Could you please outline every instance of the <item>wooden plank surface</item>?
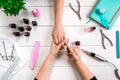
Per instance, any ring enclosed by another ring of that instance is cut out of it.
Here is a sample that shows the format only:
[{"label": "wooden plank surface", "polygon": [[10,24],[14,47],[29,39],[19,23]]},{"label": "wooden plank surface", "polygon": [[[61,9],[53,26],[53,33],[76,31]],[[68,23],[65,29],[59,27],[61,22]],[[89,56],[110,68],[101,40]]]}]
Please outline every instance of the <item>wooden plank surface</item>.
[{"label": "wooden plank surface", "polygon": [[[52,40],[51,35],[54,24],[53,2],[53,1],[54,0],[26,0],[27,2],[26,6],[27,10],[28,11],[21,11],[19,16],[15,17],[6,16],[1,10],[0,13],[0,33],[5,35],[13,40],[19,45],[20,49],[24,51],[27,56],[31,59],[32,51],[33,53],[35,41],[40,41],[41,43],[41,48],[39,53],[39,57],[34,71],[31,71],[29,67],[30,61],[16,74],[15,75],[12,80],[33,80],[33,79],[37,72],[40,67],[41,66],[49,51],[50,45],[50,41]],[[120,16],[111,30],[107,30],[103,28],[98,24],[93,21],[92,21],[88,24],[85,23],[89,20],[89,15],[92,10],[97,2],[99,1],[97,0],[80,0],[81,4],[81,12],[82,20],[80,21],[79,22],[78,18],[74,12],[70,9],[68,4],[71,2],[75,9],[77,9],[78,8],[75,0],[65,0],[64,10],[63,19],[63,25],[65,29],[67,37],[70,39],[70,44],[71,44],[77,40],[81,41],[81,48],[91,51],[92,51],[104,57],[113,63],[119,68],[120,64],[120,60],[118,59],[116,59],[116,50],[115,45],[116,47],[115,40],[115,31],[118,30],[120,31]],[[66,55],[62,54],[60,58],[56,60],[55,64],[53,66],[51,80],[81,80],[79,75],[72,65],[68,62],[68,57],[67,59]],[[117,80],[114,74],[114,73],[113,69],[111,65],[105,63],[99,62],[90,57],[84,53],[82,53],[82,59],[83,61],[96,76],[98,79],[99,80]],[[31,32],[31,36],[28,38],[22,36],[19,38],[17,38],[12,35],[13,31],[17,31],[9,28],[11,27],[7,26],[12,23],[16,23],[19,26],[25,26],[22,21],[23,18],[27,18],[31,20],[35,20],[38,22],[38,26],[33,28]],[[106,41],[105,40],[107,49],[105,51],[102,47],[101,40],[101,36],[99,30],[102,29],[105,34],[112,40],[114,46],[112,48],[110,45],[108,41]],[[31,12],[34,8],[38,8],[39,9],[41,14],[39,18],[34,18]],[[84,30],[92,26],[96,26],[97,29],[93,32],[89,33],[86,31]],[[109,74],[109,78],[108,76]]]},{"label": "wooden plank surface", "polygon": [[[117,66],[119,66],[120,64],[120,60],[116,59],[116,55],[114,47],[113,48],[109,46],[106,47],[110,49],[106,50],[103,50],[101,46],[81,46],[82,49],[84,49],[95,52],[97,54],[102,56],[113,63]],[[81,55],[82,53],[82,59],[86,65],[91,66],[95,66],[96,65],[100,66],[105,65],[110,65],[102,62],[100,62],[98,61],[89,56],[82,52]],[[40,49],[39,56],[36,66],[37,67],[41,66],[49,51],[49,47],[41,47]],[[62,56],[58,58],[55,63],[54,66],[56,67],[60,66],[59,67],[61,66],[66,67],[70,67],[71,66],[66,55],[64,54],[59,55]],[[32,51],[34,50],[34,47],[21,47],[20,49],[24,51],[25,53],[26,51],[25,55],[27,55],[30,59],[32,55]],[[30,62],[27,63],[29,64],[27,64],[24,66],[29,67]]]},{"label": "wooden plank surface", "polygon": [[[72,67],[53,67],[51,78],[51,80],[69,80],[67,79],[72,80],[82,80],[79,75],[77,71]],[[99,80],[117,80],[115,74],[114,76],[114,71],[112,67],[110,66],[91,66],[89,67],[94,74],[95,72],[95,74],[98,79]],[[18,80],[16,79],[22,80],[20,79],[25,80],[33,80],[35,75],[37,72],[39,68],[40,67],[35,67],[37,68],[33,71],[32,71],[27,67],[22,68],[18,73],[17,73],[13,79],[14,80]],[[24,75],[23,73],[24,71]],[[64,76],[63,74],[64,72]],[[23,77],[20,77],[21,76]]]},{"label": "wooden plank surface", "polygon": [[[18,24],[18,27],[21,23],[22,25],[22,20],[23,18],[27,18],[31,20],[31,21],[34,20],[35,20],[39,23],[37,24],[43,26],[48,25],[52,25],[54,24],[54,20],[53,20],[54,18],[53,7],[29,7],[28,6],[27,11],[21,11],[19,16],[14,17],[6,16],[1,10],[0,13],[1,13],[0,18],[1,19],[0,24],[1,24],[0,26],[7,26],[11,23],[15,23]],[[86,7],[81,7],[81,14],[82,20],[80,21],[75,13],[68,7],[64,7],[63,21],[63,25],[69,25],[67,26],[74,25],[74,26],[77,25],[81,26],[84,25],[96,25],[96,26],[100,24],[98,24],[93,21],[92,21],[88,24],[85,23],[89,20],[89,15],[91,11],[94,7],[88,7],[84,6]],[[32,14],[32,10],[35,8],[38,8],[40,10],[41,14],[42,15],[38,18],[34,18]],[[120,18],[116,21],[115,25],[119,26],[120,25],[119,20],[120,22]],[[76,7],[75,7],[76,9],[78,8]]]},{"label": "wooden plank surface", "polygon": [[[115,32],[116,30],[120,30],[119,26],[114,26],[112,30],[106,30],[99,26],[96,26],[97,29],[93,32],[90,33],[85,30],[90,27],[88,26],[68,26],[66,27],[65,25],[65,29],[67,37],[70,39],[70,44],[71,44],[76,41],[78,40],[81,41],[81,45],[86,46],[92,45],[93,46],[101,46],[102,48],[101,44],[102,46],[101,41],[101,35],[99,30],[102,29],[105,34],[105,35],[109,37],[115,46]],[[40,41],[42,46],[50,46],[50,42],[52,39],[51,35],[53,27],[54,26],[39,26],[37,27],[32,29],[31,34],[31,36],[29,37],[22,36],[20,37],[15,37],[13,34],[14,30],[15,31],[17,30],[11,29],[8,27],[0,27],[1,28],[0,31],[3,35],[4,34],[12,39],[21,46],[33,46],[35,41],[39,40]],[[110,47],[110,43],[106,40],[105,41],[105,45],[109,45]]]},{"label": "wooden plank surface", "polygon": [[[42,7],[47,6],[53,6],[53,1],[55,0],[35,0],[37,1],[31,0],[26,0],[27,4],[26,6],[44,6]],[[92,1],[84,0],[78,0],[81,2],[81,6],[95,6],[95,4],[99,1],[97,0],[90,0]],[[76,6],[77,4],[78,3],[74,0],[65,0],[65,6],[68,6],[70,2],[71,3],[72,3],[73,6]],[[34,4],[33,5],[33,3],[34,3]]]}]

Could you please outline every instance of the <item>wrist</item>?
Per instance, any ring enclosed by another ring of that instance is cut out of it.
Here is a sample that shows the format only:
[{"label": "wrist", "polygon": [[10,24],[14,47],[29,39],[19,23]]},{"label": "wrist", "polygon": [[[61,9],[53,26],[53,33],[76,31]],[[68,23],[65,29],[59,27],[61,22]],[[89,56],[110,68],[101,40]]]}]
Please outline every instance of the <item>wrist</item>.
[{"label": "wrist", "polygon": [[55,24],[54,26],[55,28],[59,28],[62,27],[62,24]]},{"label": "wrist", "polygon": [[62,20],[60,18],[59,20],[55,20],[55,21],[54,25],[57,26],[61,26],[62,24]]},{"label": "wrist", "polygon": [[50,60],[55,60],[56,59],[56,55],[51,53],[50,52],[48,56]]},{"label": "wrist", "polygon": [[76,65],[83,63],[81,59],[77,60],[75,62]]}]

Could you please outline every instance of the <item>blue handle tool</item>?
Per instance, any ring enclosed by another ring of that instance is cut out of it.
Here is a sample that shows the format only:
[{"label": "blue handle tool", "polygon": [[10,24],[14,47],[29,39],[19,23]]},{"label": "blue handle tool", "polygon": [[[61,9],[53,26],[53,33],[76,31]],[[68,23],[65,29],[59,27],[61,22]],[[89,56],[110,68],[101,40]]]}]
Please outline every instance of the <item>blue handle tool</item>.
[{"label": "blue handle tool", "polygon": [[116,31],[116,57],[119,58],[120,58],[120,38],[119,31]]}]

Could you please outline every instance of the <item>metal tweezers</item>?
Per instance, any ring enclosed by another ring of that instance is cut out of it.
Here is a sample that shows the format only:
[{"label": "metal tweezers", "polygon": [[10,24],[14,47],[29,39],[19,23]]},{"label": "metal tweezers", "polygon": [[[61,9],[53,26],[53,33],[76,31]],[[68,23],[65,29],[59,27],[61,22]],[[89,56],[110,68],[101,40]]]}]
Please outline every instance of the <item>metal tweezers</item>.
[{"label": "metal tweezers", "polygon": [[82,19],[80,13],[80,4],[79,0],[77,0],[78,6],[78,10],[77,11],[72,7],[71,3],[69,3],[69,7],[76,13],[80,21]]},{"label": "metal tweezers", "polygon": [[102,39],[102,45],[104,49],[106,49],[105,44],[104,42],[105,38],[110,42],[111,46],[113,46],[113,44],[111,40],[105,35],[101,29],[100,30],[100,31]]}]

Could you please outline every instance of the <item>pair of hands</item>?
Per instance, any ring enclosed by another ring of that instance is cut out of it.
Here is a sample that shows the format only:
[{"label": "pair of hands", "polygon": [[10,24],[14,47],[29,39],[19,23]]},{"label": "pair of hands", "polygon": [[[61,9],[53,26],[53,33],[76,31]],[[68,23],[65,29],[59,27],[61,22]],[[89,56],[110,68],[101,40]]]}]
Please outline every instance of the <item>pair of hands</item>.
[{"label": "pair of hands", "polygon": [[[67,46],[67,51],[65,53],[69,58],[70,60],[75,62],[80,60],[81,55],[80,54],[80,47],[78,46],[71,47]],[[53,41],[52,40],[50,51],[50,55],[52,55],[55,59],[57,57],[62,46],[64,46],[66,44],[67,40],[65,40],[61,41],[61,42],[57,44]]]},{"label": "pair of hands", "polygon": [[[52,34],[53,40],[51,44],[50,54],[54,56],[54,57],[58,57],[57,56],[59,53],[59,51],[62,47],[67,45],[68,41],[67,37],[66,37],[64,29],[62,25],[56,26],[58,25],[54,26],[54,28]],[[77,46],[71,47],[67,46],[68,52],[67,50],[66,54],[69,58],[70,60],[74,61],[78,61],[80,58],[80,48]]]}]

